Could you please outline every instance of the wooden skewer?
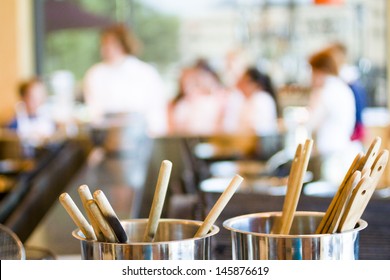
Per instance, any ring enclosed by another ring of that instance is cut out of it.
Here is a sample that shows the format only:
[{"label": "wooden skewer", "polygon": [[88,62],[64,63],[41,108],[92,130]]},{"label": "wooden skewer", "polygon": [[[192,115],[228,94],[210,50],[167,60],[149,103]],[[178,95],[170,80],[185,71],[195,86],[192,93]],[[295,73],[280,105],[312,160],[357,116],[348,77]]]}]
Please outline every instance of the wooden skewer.
[{"label": "wooden skewer", "polygon": [[281,232],[281,228],[288,211],[288,206],[289,202],[286,202],[292,199],[293,191],[295,184],[294,179],[295,181],[294,173],[295,175],[299,168],[299,164],[302,151],[302,144],[298,144],[291,167],[287,183],[287,188],[285,197],[283,205],[282,212],[281,216],[277,218],[272,228],[271,233],[279,234]]},{"label": "wooden skewer", "polygon": [[160,169],[157,183],[150,212],[148,221],[144,235],[143,242],[153,242],[155,235],[157,231],[159,221],[164,203],[165,198],[170,176],[171,171],[172,167],[172,163],[168,160],[164,160],[161,165]]},{"label": "wooden skewer", "polygon": [[202,237],[208,233],[220,214],[227,204],[243,180],[242,176],[236,175],[235,175],[231,181],[228,186],[221,195],[217,201],[212,208],[202,224],[197,231],[194,236],[195,238]]},{"label": "wooden skewer", "polygon": [[114,243],[118,242],[115,235],[114,232],[108,223],[105,218],[94,199],[92,199],[87,201],[87,207],[93,216],[104,236],[107,242]]},{"label": "wooden skewer", "polygon": [[313,144],[313,140],[309,139],[305,142],[302,155],[300,159],[298,167],[297,174],[293,176],[294,180],[293,184],[294,184],[292,195],[287,201],[287,214],[283,220],[282,218],[282,224],[280,234],[289,234],[297,206],[300,196],[303,184],[304,177],[307,169]]},{"label": "wooden skewer", "polygon": [[106,220],[109,224],[113,230],[117,238],[120,243],[126,243],[128,238],[126,233],[116,214],[104,193],[100,190],[98,190],[94,192],[93,196],[95,200]]},{"label": "wooden skewer", "polygon": [[84,235],[87,240],[96,240],[96,237],[94,232],[91,226],[82,214],[68,193],[64,193],[60,195],[59,200],[74,222],[78,227]]},{"label": "wooden skewer", "polygon": [[78,192],[82,203],[88,218],[91,224],[96,236],[98,241],[103,242],[105,241],[105,238],[94,218],[87,206],[87,201],[91,199],[93,199],[92,195],[87,185],[82,185],[78,188]]}]

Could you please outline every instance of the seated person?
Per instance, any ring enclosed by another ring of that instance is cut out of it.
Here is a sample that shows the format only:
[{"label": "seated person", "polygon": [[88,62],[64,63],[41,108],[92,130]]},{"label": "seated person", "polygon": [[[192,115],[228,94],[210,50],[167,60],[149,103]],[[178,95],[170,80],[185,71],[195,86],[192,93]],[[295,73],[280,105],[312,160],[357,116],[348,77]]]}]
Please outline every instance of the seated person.
[{"label": "seated person", "polygon": [[8,128],[16,131],[21,141],[29,144],[33,146],[37,146],[40,145],[50,138],[55,133],[55,124],[45,111],[45,106],[43,106],[47,95],[46,88],[43,82],[37,78],[33,78],[21,83],[19,87],[19,94],[20,100],[16,105],[14,119],[9,123]]},{"label": "seated person", "polygon": [[220,125],[223,114],[223,109],[224,97],[226,93],[224,87],[220,81],[218,76],[214,70],[210,67],[206,61],[200,59],[192,66],[183,70],[179,82],[179,93],[169,106],[168,115],[170,133],[176,135],[214,135],[220,133]]},{"label": "seated person", "polygon": [[237,88],[241,94],[240,98],[236,97],[231,99],[226,108],[224,124],[225,131],[228,133],[247,134],[260,135],[268,135],[278,133],[278,111],[275,91],[274,90],[269,76],[262,73],[254,67],[251,67],[246,70],[237,83]]}]

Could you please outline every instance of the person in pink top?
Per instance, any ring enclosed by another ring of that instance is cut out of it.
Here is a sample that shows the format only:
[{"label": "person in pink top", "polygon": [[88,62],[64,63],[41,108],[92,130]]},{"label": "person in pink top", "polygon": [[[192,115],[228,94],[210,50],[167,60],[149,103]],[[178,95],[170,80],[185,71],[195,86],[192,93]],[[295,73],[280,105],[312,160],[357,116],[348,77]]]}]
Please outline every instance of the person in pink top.
[{"label": "person in pink top", "polygon": [[214,135],[220,133],[224,102],[225,90],[220,81],[218,76],[204,60],[198,60],[194,66],[184,69],[179,80],[179,93],[171,103],[169,109],[169,113],[170,133],[177,135]]}]

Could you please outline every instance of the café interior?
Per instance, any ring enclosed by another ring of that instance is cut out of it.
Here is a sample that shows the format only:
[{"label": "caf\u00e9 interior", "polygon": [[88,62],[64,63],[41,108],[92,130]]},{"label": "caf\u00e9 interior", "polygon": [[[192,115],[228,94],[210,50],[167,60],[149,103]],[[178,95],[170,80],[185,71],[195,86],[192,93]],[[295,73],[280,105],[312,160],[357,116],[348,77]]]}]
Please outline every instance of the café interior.
[{"label": "caf\u00e9 interior", "polygon": [[[218,0],[201,1],[73,0],[1,0],[0,5],[0,97],[0,203],[1,259],[17,258],[5,246],[23,247],[23,259],[81,259],[80,241],[72,233],[77,227],[59,200],[60,194],[67,193],[84,214],[78,188],[86,184],[92,192],[99,190],[104,192],[119,220],[147,219],[153,207],[156,186],[162,162],[171,161],[172,167],[160,218],[203,221],[236,173],[244,179],[214,223],[219,229],[218,237],[212,240],[210,259],[232,259],[231,235],[223,225],[227,219],[251,213],[282,211],[292,176],[296,148],[307,139],[313,139],[311,152],[302,179],[296,211],[326,212],[355,156],[359,153],[368,153],[372,143],[379,140],[382,150],[390,149],[390,56],[388,52],[390,41],[390,3],[385,0]],[[369,224],[359,235],[359,260],[390,259],[390,164],[385,168],[361,217]],[[348,94],[353,92],[339,70],[332,78],[344,89],[333,89],[327,99],[317,93],[326,93],[313,76],[322,58],[337,43],[344,51],[344,63],[351,79],[355,79],[364,90],[364,100],[359,108],[356,95],[352,113],[341,96],[345,87]],[[133,71],[122,81],[117,60],[110,64],[108,56],[115,55],[116,37],[103,32],[114,25],[125,27],[135,34],[140,51],[125,52]],[[263,84],[252,94],[249,89],[256,86],[254,80],[248,81],[253,73],[272,81],[272,89]],[[348,114],[356,128],[359,110],[359,134],[354,138],[341,119]],[[25,97],[37,91],[31,105],[38,110],[31,118]],[[7,234],[18,239],[17,245],[10,245]],[[339,136],[348,133],[348,140]]]}]

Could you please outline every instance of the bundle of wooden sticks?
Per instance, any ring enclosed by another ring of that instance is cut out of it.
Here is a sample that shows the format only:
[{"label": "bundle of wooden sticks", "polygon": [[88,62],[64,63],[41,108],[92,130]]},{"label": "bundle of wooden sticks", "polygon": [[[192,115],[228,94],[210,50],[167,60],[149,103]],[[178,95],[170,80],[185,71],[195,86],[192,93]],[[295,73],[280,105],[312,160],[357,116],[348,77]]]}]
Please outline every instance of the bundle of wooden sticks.
[{"label": "bundle of wooden sticks", "polygon": [[102,242],[107,242],[116,243],[114,242],[125,243],[127,240],[127,236],[117,216],[106,197],[104,193],[100,190],[95,191],[92,195],[87,185],[83,185],[78,188],[79,194],[90,224],[88,222],[67,192],[60,195],[59,200],[87,240],[96,240]]},{"label": "bundle of wooden sticks", "polygon": [[385,169],[388,160],[389,154],[388,150],[384,150],[380,151],[381,142],[381,138],[378,137],[373,140],[366,153],[367,154],[360,153],[356,156],[345,176],[327,210],[316,231],[317,234],[321,234],[341,232],[353,229],[361,217],[368,203],[374,192]]},{"label": "bundle of wooden sticks", "polygon": [[[369,147],[366,154],[360,153],[356,156],[345,176],[329,206],[315,233],[322,234],[341,232],[353,229],[361,217],[378,184],[387,164],[389,155],[388,149],[380,151],[381,139],[377,136],[372,142]],[[302,188],[303,182],[303,178],[307,168],[313,141],[308,139],[303,146],[299,144],[296,150],[289,176],[287,187],[287,191],[284,202],[281,216],[275,221],[271,232],[275,234],[289,234]]]},{"label": "bundle of wooden sticks", "polygon": [[[87,185],[81,185],[78,190],[84,208],[90,222],[90,225],[67,192],[60,195],[59,200],[87,240],[103,242],[118,243],[124,243],[128,242],[128,237],[122,225],[117,216],[103,192],[100,190],[94,191],[93,197]],[[167,190],[172,167],[172,163],[168,160],[164,160],[161,165],[152,204],[143,239],[144,242],[154,242]],[[236,175],[232,180],[215,204],[193,237],[198,238],[207,235],[216,220],[243,180],[242,176]]]}]

